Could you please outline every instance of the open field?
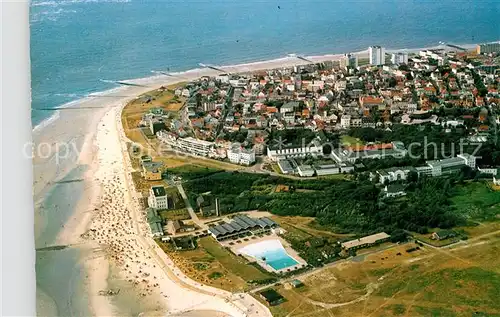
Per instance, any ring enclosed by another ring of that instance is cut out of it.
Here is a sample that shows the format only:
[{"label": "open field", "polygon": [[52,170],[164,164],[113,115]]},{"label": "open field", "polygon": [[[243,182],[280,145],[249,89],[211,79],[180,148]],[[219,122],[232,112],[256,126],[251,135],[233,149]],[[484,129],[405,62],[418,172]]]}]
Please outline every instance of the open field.
[{"label": "open field", "polygon": [[272,215],[271,218],[278,223],[281,227],[287,231],[285,235],[289,235],[291,237],[295,239],[302,240],[306,240],[315,237],[320,237],[330,239],[335,239],[345,238],[354,235],[350,234],[338,234],[324,229],[314,221],[314,217],[305,217],[297,216],[289,217]]},{"label": "open field", "polygon": [[141,172],[133,172],[131,173],[134,184],[137,191],[138,192],[144,196],[148,196],[149,194],[149,190],[151,186],[160,185],[166,186],[166,184],[164,180],[146,180],[142,177]]},{"label": "open field", "polygon": [[167,210],[161,211],[160,210],[159,215],[165,223],[169,220],[186,220],[191,218],[189,213],[187,209],[185,208],[181,208],[183,209]]},{"label": "open field", "polygon": [[184,180],[188,180],[193,179],[204,177],[216,173],[221,172],[221,169],[210,168],[205,166],[201,166],[192,164],[184,164],[168,170],[168,173],[173,174],[180,177]]},{"label": "open field", "polygon": [[343,262],[303,278],[304,287],[295,289],[282,285],[275,288],[288,300],[279,306],[270,308],[274,316],[434,316],[472,316],[475,312],[479,316],[498,316],[500,312],[500,302],[497,297],[500,292],[500,264],[498,260],[498,252],[500,248],[500,234],[494,233],[459,244],[451,248],[439,249],[424,247],[409,253],[405,251],[416,246],[412,242],[369,255],[361,262]]},{"label": "open field", "polygon": [[173,251],[167,244],[159,243],[161,246],[172,258],[178,267],[187,275],[195,280],[208,285],[231,291],[241,291],[249,289],[250,285],[252,281],[263,280],[274,277],[261,269],[248,263],[247,259],[235,255],[224,248],[217,242],[210,237],[205,237],[198,240],[198,245],[197,249],[188,251]]}]

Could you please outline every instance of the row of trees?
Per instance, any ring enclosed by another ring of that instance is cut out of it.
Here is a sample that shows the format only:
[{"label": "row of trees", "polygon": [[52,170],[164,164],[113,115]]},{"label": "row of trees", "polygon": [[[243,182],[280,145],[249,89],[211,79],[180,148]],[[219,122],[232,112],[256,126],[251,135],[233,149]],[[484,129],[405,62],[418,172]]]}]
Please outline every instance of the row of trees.
[{"label": "row of trees", "polygon": [[[337,232],[352,232],[362,234],[380,231],[409,230],[425,233],[429,227],[449,228],[463,222],[462,218],[454,212],[450,199],[453,193],[452,189],[457,180],[441,178],[424,178],[416,179],[406,188],[407,194],[403,199],[390,200],[384,199],[380,188],[370,183],[353,181],[325,180],[292,180],[263,175],[223,172],[192,180],[185,185],[193,204],[197,196],[208,192],[215,197],[219,198],[222,212],[229,213],[238,211],[256,209],[269,211],[275,214],[285,216],[305,216],[316,217],[318,223]],[[270,185],[283,184],[290,186],[291,190],[287,192],[274,193]]]}]

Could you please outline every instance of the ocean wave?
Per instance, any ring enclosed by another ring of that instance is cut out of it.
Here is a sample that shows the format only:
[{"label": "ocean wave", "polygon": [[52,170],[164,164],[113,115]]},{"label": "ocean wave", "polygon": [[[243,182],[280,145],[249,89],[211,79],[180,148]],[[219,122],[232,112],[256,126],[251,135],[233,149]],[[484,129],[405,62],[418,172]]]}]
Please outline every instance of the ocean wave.
[{"label": "ocean wave", "polygon": [[[61,96],[75,98],[79,99],[72,100],[54,108],[68,108],[76,105],[86,100],[94,98],[108,95],[119,92],[126,89],[128,87],[120,86],[121,87],[116,87],[109,89],[101,91],[94,92],[87,94],[56,93],[52,95]],[[43,120],[34,127],[33,126],[32,132],[39,132],[46,127],[56,122],[60,117],[60,110],[54,109],[54,113],[49,117]],[[37,109],[32,109],[35,111]]]},{"label": "ocean wave", "polygon": [[39,7],[46,6],[55,7],[59,6],[75,4],[84,3],[128,3],[132,1],[130,0],[62,0],[60,1],[32,1],[31,6],[34,7]]},{"label": "ocean wave", "polygon": [[58,120],[60,116],[60,111],[58,110],[56,110],[51,116],[43,120],[38,124],[34,127],[33,126],[32,132],[38,132],[44,128],[48,126]]},{"label": "ocean wave", "polygon": [[64,9],[60,8],[58,9],[51,9],[32,13],[30,21],[31,23],[45,20],[56,21],[62,14],[69,13],[75,13],[78,11],[68,9]]},{"label": "ocean wave", "polygon": [[85,97],[85,95],[73,93],[56,93],[52,95],[57,96],[70,98]]}]

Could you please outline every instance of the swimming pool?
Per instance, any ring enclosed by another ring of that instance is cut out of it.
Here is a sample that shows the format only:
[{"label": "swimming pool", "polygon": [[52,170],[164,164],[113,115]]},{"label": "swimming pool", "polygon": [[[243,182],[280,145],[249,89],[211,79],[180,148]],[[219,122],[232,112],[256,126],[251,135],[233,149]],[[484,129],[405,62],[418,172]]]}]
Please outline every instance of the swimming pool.
[{"label": "swimming pool", "polygon": [[239,249],[238,251],[244,254],[263,261],[277,271],[291,267],[300,264],[295,259],[288,254],[279,240],[266,240],[251,244]]}]

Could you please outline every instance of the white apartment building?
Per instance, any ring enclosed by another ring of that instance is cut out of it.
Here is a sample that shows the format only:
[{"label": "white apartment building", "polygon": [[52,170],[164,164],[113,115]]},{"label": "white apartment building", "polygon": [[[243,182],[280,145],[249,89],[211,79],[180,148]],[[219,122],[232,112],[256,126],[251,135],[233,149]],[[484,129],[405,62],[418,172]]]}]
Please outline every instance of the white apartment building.
[{"label": "white apartment building", "polygon": [[345,129],[346,129],[350,128],[351,116],[349,115],[342,115],[341,120],[341,127]]},{"label": "white apartment building", "polygon": [[380,46],[370,46],[369,49],[369,60],[370,64],[376,66],[385,64],[385,48]]},{"label": "white apartment building", "polygon": [[404,52],[401,52],[397,53],[393,53],[391,56],[391,63],[394,64],[399,65],[404,64],[408,64],[408,53]]},{"label": "white apartment building", "polygon": [[308,144],[303,145],[291,146],[286,146],[274,148],[268,148],[267,154],[270,159],[275,161],[281,159],[291,158],[298,157],[306,157],[306,155],[317,156],[322,155],[323,153],[322,145],[316,140],[314,140]]},{"label": "white apartment building", "polygon": [[208,141],[200,140],[190,137],[185,138],[177,138],[175,146],[184,151],[194,154],[202,156],[208,156],[208,153],[214,148],[214,143]]},{"label": "white apartment building", "polygon": [[343,56],[340,61],[340,67],[345,68],[349,67],[352,68],[357,68],[358,66],[358,59],[357,55],[349,53]]},{"label": "white apartment building", "polygon": [[345,129],[348,129],[352,127],[361,127],[362,125],[362,118],[350,116],[352,115],[342,115],[341,120],[341,127]]},{"label": "white apartment building", "polygon": [[166,191],[164,187],[160,185],[156,185],[151,187],[149,192],[148,203],[149,207],[157,209],[168,209],[168,197]]},{"label": "white apartment building", "polygon": [[231,163],[245,165],[249,165],[254,163],[255,161],[255,150],[253,149],[246,149],[241,146],[241,144],[237,143],[233,143],[229,148],[227,151],[227,156],[229,159]]},{"label": "white apartment building", "polygon": [[468,154],[460,154],[453,158],[449,158],[441,160],[427,161],[427,166],[416,167],[417,173],[434,177],[452,173],[456,171],[462,167],[466,165],[473,169],[477,168],[476,167],[476,157]]}]

